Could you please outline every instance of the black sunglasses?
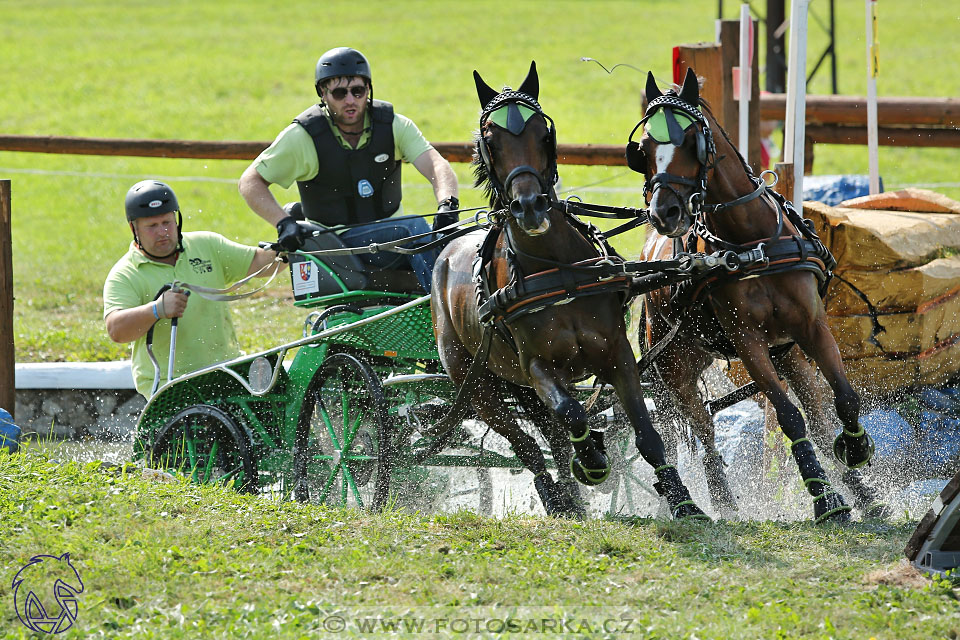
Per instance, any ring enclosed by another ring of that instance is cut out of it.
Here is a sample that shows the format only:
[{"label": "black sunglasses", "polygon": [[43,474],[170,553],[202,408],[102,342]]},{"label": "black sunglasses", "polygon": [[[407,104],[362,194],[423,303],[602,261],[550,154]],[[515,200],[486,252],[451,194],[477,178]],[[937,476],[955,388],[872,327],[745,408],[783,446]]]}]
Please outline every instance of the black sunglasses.
[{"label": "black sunglasses", "polygon": [[341,101],[346,98],[348,90],[352,93],[353,97],[357,99],[363,99],[368,91],[366,85],[358,85],[360,86],[344,87],[338,87],[328,90],[329,94],[336,100]]}]

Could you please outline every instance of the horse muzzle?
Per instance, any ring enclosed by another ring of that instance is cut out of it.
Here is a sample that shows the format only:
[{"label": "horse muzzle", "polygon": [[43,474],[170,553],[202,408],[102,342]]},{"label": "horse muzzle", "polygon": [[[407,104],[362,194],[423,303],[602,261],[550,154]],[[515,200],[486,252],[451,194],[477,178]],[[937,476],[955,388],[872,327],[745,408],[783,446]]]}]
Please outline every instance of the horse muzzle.
[{"label": "horse muzzle", "polygon": [[536,236],[547,232],[550,227],[550,221],[548,215],[550,208],[550,200],[543,194],[524,194],[514,199],[509,206],[511,214],[516,220],[522,231],[531,236]]}]

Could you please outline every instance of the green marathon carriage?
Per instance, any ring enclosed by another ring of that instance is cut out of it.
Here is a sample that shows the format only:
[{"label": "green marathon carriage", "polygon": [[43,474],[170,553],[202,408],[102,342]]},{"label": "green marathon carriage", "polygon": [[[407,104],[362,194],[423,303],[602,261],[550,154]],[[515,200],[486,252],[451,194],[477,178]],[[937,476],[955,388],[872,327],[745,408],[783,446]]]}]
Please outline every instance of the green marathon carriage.
[{"label": "green marathon carriage", "polygon": [[[411,271],[366,272],[356,255],[316,257],[305,250],[337,247],[338,239],[330,233],[301,252],[289,254],[295,306],[311,310],[304,320],[303,339],[179,376],[161,385],[149,400],[138,421],[134,451],[149,466],[185,476],[196,483],[225,482],[241,490],[334,505],[379,508],[387,504],[392,492],[403,493],[411,484],[422,483],[430,467],[466,468],[445,495],[478,492],[480,511],[490,510],[491,467],[521,471],[523,466],[501,438],[476,420],[467,420],[444,435],[430,436],[430,428],[446,415],[458,390],[441,368],[433,332],[429,296],[416,294],[419,286]],[[611,512],[633,512],[638,492],[653,501],[654,490],[634,475],[633,462],[638,456],[610,393],[602,393],[592,412],[596,425],[623,435],[608,443],[616,475],[599,488],[610,496]],[[443,495],[445,487],[427,486],[426,492]],[[587,384],[580,389],[584,398],[595,393]],[[535,434],[547,456],[549,449],[539,433]],[[515,401],[510,409],[523,413]]]}]

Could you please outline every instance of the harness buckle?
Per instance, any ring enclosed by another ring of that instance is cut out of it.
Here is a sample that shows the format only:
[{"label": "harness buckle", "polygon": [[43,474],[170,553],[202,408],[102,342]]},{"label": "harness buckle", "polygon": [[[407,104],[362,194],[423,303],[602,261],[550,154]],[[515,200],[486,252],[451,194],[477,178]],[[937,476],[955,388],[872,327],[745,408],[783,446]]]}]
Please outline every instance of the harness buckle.
[{"label": "harness buckle", "polygon": [[738,255],[733,250],[728,250],[723,254],[721,259],[724,267],[728,272],[732,272],[737,271],[740,267],[740,263]]},{"label": "harness buckle", "polygon": [[737,256],[742,266],[749,267],[759,265],[763,268],[769,267],[769,257],[764,253],[765,243],[760,243],[757,248],[742,253]]}]

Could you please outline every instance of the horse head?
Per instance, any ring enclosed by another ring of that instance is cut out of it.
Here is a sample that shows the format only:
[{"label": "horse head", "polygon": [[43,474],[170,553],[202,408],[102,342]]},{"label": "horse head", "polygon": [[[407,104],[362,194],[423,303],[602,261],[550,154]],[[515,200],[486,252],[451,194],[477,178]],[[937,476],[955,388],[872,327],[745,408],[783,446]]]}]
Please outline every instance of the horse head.
[{"label": "horse head", "polygon": [[[626,152],[628,164],[634,171],[645,174],[644,196],[648,205],[649,219],[659,233],[671,237],[681,236],[690,228],[699,213],[705,197],[707,177],[715,151],[710,125],[701,110],[697,77],[689,67],[682,88],[661,93],[652,74],[648,73],[646,92],[648,106],[643,118],[631,133]],[[644,131],[639,142],[633,141],[632,136],[641,125]]]},{"label": "horse head", "polygon": [[517,226],[528,235],[541,235],[551,227],[548,216],[553,198],[553,187],[557,179],[556,133],[552,119],[544,113],[538,102],[539,82],[535,62],[532,62],[527,77],[516,91],[506,87],[499,93],[485,83],[476,70],[474,76],[482,112],[476,141],[477,147],[474,161],[477,186],[483,186],[490,197],[491,207],[508,209]]}]

